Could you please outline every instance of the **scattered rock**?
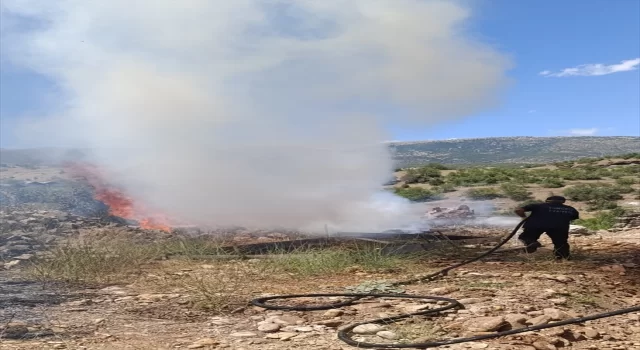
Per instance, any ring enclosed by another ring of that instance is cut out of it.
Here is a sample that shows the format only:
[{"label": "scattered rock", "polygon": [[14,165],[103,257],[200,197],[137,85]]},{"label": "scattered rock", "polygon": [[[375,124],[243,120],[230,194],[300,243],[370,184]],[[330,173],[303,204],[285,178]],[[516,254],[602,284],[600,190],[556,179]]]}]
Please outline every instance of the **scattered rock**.
[{"label": "scattered rock", "polygon": [[468,305],[480,303],[485,301],[485,299],[479,298],[463,298],[465,299],[460,299],[458,300],[461,304],[466,305]]},{"label": "scattered rock", "polygon": [[463,326],[468,330],[474,332],[490,332],[498,330],[507,324],[504,317],[499,316],[497,317],[480,317],[471,319],[465,322]]},{"label": "scattered rock", "polygon": [[559,321],[571,318],[566,312],[556,309],[551,308],[547,308],[543,310],[544,314],[550,318],[550,320],[557,321]]},{"label": "scattered rock", "polygon": [[257,334],[252,332],[246,331],[241,331],[243,332],[239,332],[231,333],[230,335],[231,337],[242,338],[247,338],[256,337],[257,335]]},{"label": "scattered rock", "polygon": [[273,319],[273,323],[284,325],[300,325],[304,323],[304,320],[301,318],[293,316],[278,316]]},{"label": "scattered rock", "polygon": [[338,317],[343,315],[344,313],[345,312],[339,309],[330,309],[332,310],[327,310],[323,315],[323,317],[332,318]]},{"label": "scattered rock", "polygon": [[489,344],[485,343],[476,342],[472,342],[468,344],[471,349],[487,349],[489,346]]},{"label": "scattered rock", "polygon": [[529,317],[527,315],[521,314],[508,314],[506,315],[505,316],[505,321],[510,324],[512,329],[522,328],[526,326],[526,322]]},{"label": "scattered rock", "polygon": [[335,320],[323,320],[316,323],[316,324],[331,328],[336,328],[343,324],[343,321],[338,319],[333,319]]},{"label": "scattered rock", "polygon": [[458,289],[460,288],[447,286],[448,287],[442,287],[431,289],[428,294],[433,295],[444,295],[460,290]]},{"label": "scattered rock", "polygon": [[203,348],[209,346],[215,346],[219,344],[219,342],[212,338],[202,338],[187,346],[187,349],[198,349]]},{"label": "scattered rock", "polygon": [[541,315],[536,317],[535,317],[526,321],[526,325],[527,324],[534,326],[543,325],[547,324],[551,321],[551,317],[547,315]]},{"label": "scattered rock", "polygon": [[297,334],[299,333],[287,332],[280,332],[282,333],[278,333],[279,337],[280,340],[284,341],[289,340],[299,335]]},{"label": "scattered rock", "polygon": [[314,330],[314,328],[310,326],[302,326],[300,327],[295,327],[294,330],[298,332],[304,333],[313,332]]},{"label": "scattered rock", "polygon": [[557,348],[556,346],[545,341],[537,341],[532,344],[532,346],[537,350],[557,350]]},{"label": "scattered rock", "polygon": [[623,265],[619,264],[615,264],[613,265],[609,265],[600,267],[601,270],[604,271],[609,271],[614,272],[623,273],[627,270],[626,269]]},{"label": "scattered rock", "polygon": [[592,339],[597,339],[600,337],[600,333],[596,330],[591,328],[585,328],[584,330],[584,334],[587,338]]},{"label": "scattered rock", "polygon": [[358,334],[364,335],[375,334],[383,330],[383,327],[380,326],[376,324],[365,324],[357,326],[353,329],[353,333]]},{"label": "scattered rock", "polygon": [[258,331],[266,333],[271,333],[276,332],[281,329],[281,325],[273,323],[264,323],[258,326]]},{"label": "scattered rock", "polygon": [[376,333],[376,335],[382,338],[390,340],[394,340],[399,338],[397,334],[391,331],[380,331]]},{"label": "scattered rock", "polygon": [[570,225],[569,233],[573,235],[590,235],[594,233],[585,227],[584,226],[576,225]]}]

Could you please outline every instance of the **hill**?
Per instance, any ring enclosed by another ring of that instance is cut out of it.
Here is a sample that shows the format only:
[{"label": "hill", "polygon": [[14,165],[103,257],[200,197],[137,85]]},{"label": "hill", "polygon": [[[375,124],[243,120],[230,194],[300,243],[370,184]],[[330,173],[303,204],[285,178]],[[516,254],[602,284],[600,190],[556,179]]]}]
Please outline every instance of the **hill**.
[{"label": "hill", "polygon": [[585,157],[597,157],[630,153],[640,152],[640,137],[502,137],[495,138],[461,139],[430,141],[402,142],[394,142],[389,144],[399,167],[429,163],[457,164],[472,165],[476,164],[533,163],[539,164],[570,160]]},{"label": "hill", "polygon": [[[398,167],[424,164],[433,162],[447,164],[471,165],[502,164],[506,163],[517,164],[539,164],[570,160],[586,157],[597,157],[630,153],[640,152],[640,137],[503,137],[495,138],[461,139],[429,141],[401,142],[391,142],[389,146]],[[0,149],[0,163],[7,165],[32,166],[51,166],[64,160],[81,159],[83,151],[79,150],[70,150],[50,148],[34,149],[6,149]]]}]

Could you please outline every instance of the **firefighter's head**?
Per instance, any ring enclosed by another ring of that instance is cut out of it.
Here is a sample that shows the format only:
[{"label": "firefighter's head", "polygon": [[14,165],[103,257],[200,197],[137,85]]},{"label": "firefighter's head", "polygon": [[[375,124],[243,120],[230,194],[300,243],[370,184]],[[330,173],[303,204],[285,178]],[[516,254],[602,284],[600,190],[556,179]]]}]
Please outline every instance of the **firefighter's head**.
[{"label": "firefighter's head", "polygon": [[551,196],[547,198],[545,202],[550,203],[555,203],[562,204],[566,202],[566,198],[561,196]]}]

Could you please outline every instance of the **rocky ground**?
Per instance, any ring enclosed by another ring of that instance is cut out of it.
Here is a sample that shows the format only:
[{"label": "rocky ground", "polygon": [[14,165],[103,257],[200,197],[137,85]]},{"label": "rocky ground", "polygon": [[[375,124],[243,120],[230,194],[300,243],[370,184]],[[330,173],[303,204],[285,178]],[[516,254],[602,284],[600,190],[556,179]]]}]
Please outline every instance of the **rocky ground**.
[{"label": "rocky ground", "polygon": [[[141,273],[126,281],[87,285],[74,285],[33,282],[27,273],[29,254],[37,254],[37,245],[31,241],[45,242],[70,234],[82,235],[82,225],[99,227],[87,231],[104,233],[115,226],[74,217],[57,217],[51,225],[51,213],[37,213],[42,219],[22,218],[14,212],[12,222],[2,221],[14,233],[3,236],[2,253],[10,265],[0,275],[1,303],[13,306],[2,309],[0,330],[0,348],[7,349],[305,349],[352,349],[336,338],[336,329],[354,322],[435,307],[432,303],[392,299],[364,300],[355,305],[328,311],[300,312],[276,312],[246,305],[246,301],[262,295],[329,292],[344,292],[346,287],[369,281],[396,280],[432,271],[458,261],[470,253],[461,250],[455,255],[427,255],[411,268],[367,270],[355,266],[331,273],[308,275],[275,272],[264,269],[264,259],[213,261],[167,259],[144,268]],[[542,240],[545,247],[530,255],[513,252],[505,252],[464,267],[437,281],[404,287],[408,294],[447,296],[460,300],[466,309],[448,311],[437,317],[416,317],[397,324],[359,327],[355,339],[373,342],[412,342],[452,338],[548,323],[582,315],[587,315],[640,304],[640,230],[630,226],[630,219],[615,232],[579,232],[571,238],[575,256],[573,262],[555,263],[550,259],[549,240]],[[640,349],[640,312],[620,316],[501,338],[442,347],[453,349]],[[206,308],[194,302],[193,295],[208,294],[208,299],[234,307]],[[52,231],[28,233],[23,225],[39,226],[49,221]],[[486,248],[466,247],[474,254]],[[133,230],[142,238],[149,233]]]}]

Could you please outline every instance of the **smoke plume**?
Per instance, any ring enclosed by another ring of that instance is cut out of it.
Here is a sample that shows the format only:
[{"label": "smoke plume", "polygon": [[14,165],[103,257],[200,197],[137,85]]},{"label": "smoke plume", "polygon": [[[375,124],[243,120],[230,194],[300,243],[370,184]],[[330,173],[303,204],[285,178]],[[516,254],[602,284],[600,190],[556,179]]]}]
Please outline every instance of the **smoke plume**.
[{"label": "smoke plume", "polygon": [[384,229],[415,217],[414,209],[404,200],[391,196],[380,206],[380,185],[388,179],[392,166],[384,140],[390,139],[384,130],[386,125],[423,126],[455,119],[495,106],[506,80],[507,59],[464,32],[471,12],[458,1],[430,0],[188,0],[120,0],[98,1],[72,0],[2,0],[3,54],[14,62],[53,79],[60,91],[58,103],[48,116],[24,122],[28,142],[79,146],[93,150],[92,161],[104,169],[106,176],[133,197],[164,212],[196,224],[281,226],[315,230],[326,225],[343,229]]}]

